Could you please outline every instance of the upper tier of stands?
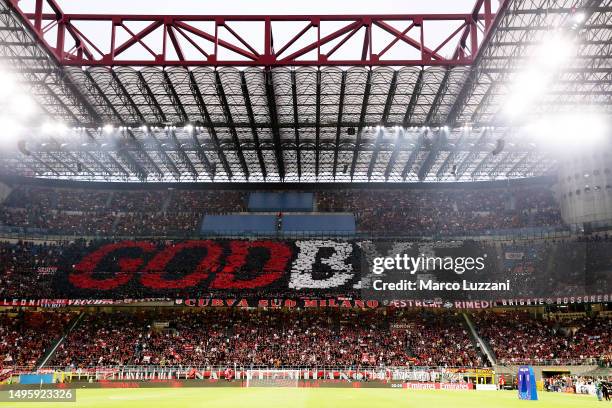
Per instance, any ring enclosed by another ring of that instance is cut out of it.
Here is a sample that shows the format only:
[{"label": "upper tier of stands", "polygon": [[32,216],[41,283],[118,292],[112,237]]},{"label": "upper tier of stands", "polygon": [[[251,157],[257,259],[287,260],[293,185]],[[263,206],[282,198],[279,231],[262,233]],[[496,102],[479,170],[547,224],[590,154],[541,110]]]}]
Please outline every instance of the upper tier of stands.
[{"label": "upper tier of stands", "polygon": [[[240,213],[249,211],[249,193],[244,191],[163,189],[157,190],[116,190],[50,188],[34,186],[16,187],[0,207],[0,225],[4,229],[33,233],[74,235],[129,236],[189,236],[198,235],[204,215]],[[314,194],[314,213],[354,213],[357,232],[379,234],[421,236],[446,236],[492,234],[508,234],[518,231],[545,230],[562,228],[563,224],[558,207],[550,190],[542,185],[507,188],[474,188],[439,190],[428,189],[346,190],[321,191]],[[326,226],[327,232],[335,231],[336,224]],[[337,231],[342,232],[347,230],[338,226]]]}]

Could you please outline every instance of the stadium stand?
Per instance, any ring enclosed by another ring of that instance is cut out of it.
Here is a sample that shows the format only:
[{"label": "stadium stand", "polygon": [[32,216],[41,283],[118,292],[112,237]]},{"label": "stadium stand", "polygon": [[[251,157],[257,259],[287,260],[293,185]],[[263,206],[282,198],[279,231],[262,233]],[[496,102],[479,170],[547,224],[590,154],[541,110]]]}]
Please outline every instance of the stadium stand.
[{"label": "stadium stand", "polygon": [[80,327],[71,333],[55,354],[51,365],[62,366],[87,367],[99,365],[177,365],[222,366],[317,367],[398,366],[405,365],[463,367],[482,367],[485,363],[462,323],[461,317],[449,312],[437,313],[390,310],[271,310],[209,309],[196,312],[126,313],[92,314],[86,317]]},{"label": "stadium stand", "polygon": [[[54,352],[47,366],[81,368],[132,365],[170,366],[175,365],[208,366],[334,367],[414,366],[423,367],[486,367],[489,363],[471,336],[460,314],[450,311],[383,308],[370,310],[348,309],[249,309],[210,308],[197,310],[140,310],[88,313]],[[527,312],[511,311],[473,313],[471,317],[476,324],[479,335],[493,348],[499,364],[611,364],[612,342],[609,335],[612,324],[610,317],[586,317],[563,321],[549,321],[538,318]],[[3,314],[0,321],[2,367],[31,367],[52,343],[58,339],[74,314],[59,312],[28,312],[17,315]]]},{"label": "stadium stand", "polygon": [[[537,231],[564,227],[552,192],[539,186],[508,189],[495,188],[438,190],[415,189],[401,190],[355,190],[323,191],[315,195],[316,209],[322,213],[351,213],[355,215],[357,232],[423,236],[447,236],[509,233],[529,229]],[[247,212],[247,192],[224,190],[214,191],[194,190],[167,190],[124,191],[51,188],[28,186],[15,188],[0,209],[0,224],[9,227],[25,228],[30,231],[74,235],[177,236],[197,234],[203,216]],[[276,212],[280,204],[274,200],[272,204]],[[284,203],[295,208],[295,200]]]},{"label": "stadium stand", "polygon": [[54,312],[22,312],[18,313],[0,313],[0,369],[16,366],[31,369],[48,348],[61,334],[72,317],[72,313]]},{"label": "stadium stand", "polygon": [[609,338],[612,331],[612,320],[608,318],[585,318],[568,321],[547,321],[536,319],[527,312],[507,311],[503,313],[487,312],[477,313],[473,315],[478,331],[493,349],[499,363],[506,364],[572,364],[594,362],[606,364],[612,355],[612,343]]}]

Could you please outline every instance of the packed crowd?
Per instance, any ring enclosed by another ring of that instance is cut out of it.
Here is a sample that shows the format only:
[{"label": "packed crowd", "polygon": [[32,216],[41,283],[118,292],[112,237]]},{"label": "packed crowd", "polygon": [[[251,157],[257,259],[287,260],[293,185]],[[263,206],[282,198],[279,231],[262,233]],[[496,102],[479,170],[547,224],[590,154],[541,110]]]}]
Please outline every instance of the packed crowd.
[{"label": "packed crowd", "polygon": [[[247,211],[247,192],[227,190],[192,190],[174,189],[152,190],[116,190],[50,188],[29,186],[15,188],[0,207],[0,226],[25,228],[30,232],[43,232],[76,235],[107,235],[149,236],[192,235],[197,232],[203,215],[242,212]],[[562,223],[559,211],[552,194],[547,188],[536,186],[512,189],[392,190],[349,190],[323,191],[316,194],[315,210],[322,212],[350,212],[355,213],[358,231],[380,233],[410,235],[453,235],[478,234],[532,227],[560,227]]]},{"label": "packed crowd", "polygon": [[[472,337],[461,315],[451,311],[382,308],[369,310],[353,309],[278,309],[206,308],[202,309],[142,310],[87,313],[53,353],[46,366],[82,368],[86,367],[138,365],[184,366],[297,367],[372,367],[406,366],[433,367],[486,367],[488,360]],[[612,342],[609,335],[612,325],[609,317],[585,317],[573,320],[553,321],[542,320],[523,312],[481,312],[471,314],[477,333],[489,345],[499,364],[589,364],[609,360],[612,355]],[[66,329],[76,314],[60,312],[22,312],[0,314],[0,369],[18,366],[31,368]]]},{"label": "packed crowd", "polygon": [[32,368],[63,331],[73,315],[69,313],[19,312],[21,313],[0,313],[0,369],[17,366],[22,367]]},{"label": "packed crowd", "polygon": [[198,365],[202,366],[223,365],[283,367],[318,367],[399,366],[411,365],[424,366],[483,366],[484,362],[460,317],[449,312],[436,313],[392,310],[273,310],[210,309],[196,312],[139,313],[88,315],[77,329],[71,333],[54,355],[51,365],[82,367],[101,365]]},{"label": "packed crowd", "polygon": [[[369,299],[368,280],[369,269],[365,268],[361,260],[385,254],[391,241],[287,240],[174,240],[148,239],[111,241],[78,239],[71,241],[14,241],[0,242],[0,298],[95,298],[136,299],[156,297],[179,298],[239,297],[244,298],[316,298],[344,296]],[[511,293],[502,297],[540,298],[608,294],[611,290],[612,253],[609,242],[539,239],[519,242],[475,241],[452,241],[452,248],[447,248],[450,241],[432,243],[406,242],[406,254],[418,255],[425,251],[433,251],[440,256],[486,256],[486,282],[510,282]],[[469,278],[471,282],[479,276],[462,276],[450,271],[435,271],[439,278],[451,281]],[[473,293],[469,291],[453,292],[454,300],[474,300]],[[497,292],[477,293],[478,299],[499,300],[501,295]],[[413,295],[423,298],[428,296],[427,291]]]},{"label": "packed crowd", "polygon": [[199,224],[204,214],[213,214],[246,211],[246,193],[231,191],[177,190],[172,189],[156,190],[113,190],[49,188],[27,186],[15,188],[0,207],[0,226],[19,228],[32,233],[37,232],[57,234],[97,236],[165,236],[174,235],[179,236],[192,235],[197,232]]},{"label": "packed crowd", "polygon": [[572,321],[549,321],[537,319],[525,312],[507,312],[502,314],[490,312],[474,313],[473,320],[480,335],[488,343],[500,364],[540,364],[549,363],[568,364],[587,361],[604,365],[612,358],[612,320],[608,318],[583,318]]},{"label": "packed crowd", "polygon": [[438,190],[358,190],[324,191],[318,194],[318,211],[349,211],[355,214],[360,229],[364,231],[381,231],[411,235],[457,235],[481,233],[530,227],[557,227],[562,225],[561,214],[550,190],[540,187],[518,189]]}]

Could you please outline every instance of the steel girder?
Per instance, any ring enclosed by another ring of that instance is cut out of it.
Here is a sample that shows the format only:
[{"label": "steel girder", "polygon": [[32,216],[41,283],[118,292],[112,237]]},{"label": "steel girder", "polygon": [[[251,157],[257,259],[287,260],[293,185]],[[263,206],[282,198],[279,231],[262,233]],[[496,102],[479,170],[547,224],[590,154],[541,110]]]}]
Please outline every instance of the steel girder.
[{"label": "steel girder", "polygon": [[[104,15],[64,13],[54,0],[36,0],[34,4],[5,0],[12,9],[21,16],[39,41],[52,51],[56,59],[64,65],[89,66],[238,66],[297,66],[301,65],[374,66],[384,65],[445,66],[469,65],[478,53],[479,45],[478,30],[480,26],[487,28],[492,24],[494,14],[491,8],[491,0],[477,0],[473,12],[462,14],[353,15],[198,16],[194,15]],[[104,28],[103,35],[90,35],[89,29],[92,23]],[[438,35],[443,30],[442,36],[428,34],[434,25]],[[256,27],[247,32],[244,28],[245,24]],[[441,28],[438,22],[446,22],[447,27]]]},{"label": "steel girder", "polygon": [[[134,32],[128,20],[117,20],[115,30],[128,28],[134,33],[132,43],[115,44],[120,53],[108,64],[79,62],[96,60],[96,50],[86,40],[77,20],[58,18],[58,11],[37,16],[17,13],[15,3],[0,0],[5,12],[0,15],[0,54],[33,90],[33,94],[49,118],[86,130],[88,147],[80,147],[68,140],[73,131],[58,137],[65,151],[53,151],[53,144],[44,144],[45,135],[34,135],[27,142],[33,157],[1,154],[0,167],[12,172],[36,172],[39,176],[87,179],[172,180],[180,175],[181,180],[282,180],[281,167],[285,167],[285,181],[390,181],[445,180],[454,175],[448,170],[456,165],[458,180],[479,180],[537,175],[553,170],[556,160],[539,147],[533,153],[498,114],[515,75],[527,66],[543,32],[565,20],[576,10],[585,11],[587,19],[579,28],[577,57],[558,73],[551,89],[543,95],[534,115],[585,108],[612,114],[611,36],[611,1],[515,0],[504,2],[500,14],[487,14],[488,1],[478,1],[475,10],[479,24],[462,26],[452,38],[459,42],[448,61],[472,59],[473,31],[478,30],[483,45],[472,67],[434,60],[416,68],[407,59],[398,67],[382,67],[397,43],[413,48],[406,40],[419,25],[395,32],[383,19],[362,26],[349,20],[335,40],[325,39],[330,49],[292,56],[302,62],[293,64],[290,59],[263,64],[266,55],[286,56],[294,52],[281,40],[265,39],[262,51],[241,39],[240,30],[232,21],[219,21],[218,27],[231,32],[249,65],[260,65],[243,70],[206,60],[211,68],[190,66],[185,33],[196,36],[179,19]],[[168,57],[178,63],[147,63],[140,69],[122,66],[121,58],[156,29],[167,30]],[[60,51],[50,49],[46,21],[63,26],[65,48]],[[353,41],[358,41],[358,62],[346,67],[331,67],[346,45],[355,48]],[[393,33],[389,50],[375,48],[376,29]],[[448,138],[433,138],[434,144],[424,144],[421,135],[428,126],[428,134],[438,135],[448,125]],[[502,155],[489,156],[492,141],[505,138],[506,149]],[[109,135],[100,130],[106,123],[125,130]],[[84,171],[76,175],[67,169],[79,161]],[[477,140],[484,127],[490,134],[481,145]],[[273,17],[265,29],[270,35],[278,22]],[[146,125],[158,142],[138,130]],[[348,133],[349,128],[362,129],[353,137]],[[231,44],[225,36],[219,49]],[[194,126],[191,133],[184,131],[186,125]],[[317,59],[326,54],[330,63]],[[431,56],[440,51],[430,46]],[[47,33],[41,40],[38,29]],[[259,56],[250,60],[246,53]],[[297,47],[301,34],[293,41]]]}]

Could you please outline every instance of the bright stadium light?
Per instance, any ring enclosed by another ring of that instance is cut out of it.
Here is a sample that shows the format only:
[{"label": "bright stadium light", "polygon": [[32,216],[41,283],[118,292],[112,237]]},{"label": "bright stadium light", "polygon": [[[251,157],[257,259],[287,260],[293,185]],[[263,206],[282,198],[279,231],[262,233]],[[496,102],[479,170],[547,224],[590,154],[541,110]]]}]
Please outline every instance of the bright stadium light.
[{"label": "bright stadium light", "polygon": [[2,132],[3,137],[1,138],[2,144],[13,140],[13,138],[21,134],[23,130],[23,126],[11,117],[4,116],[0,116],[0,129]]},{"label": "bright stadium light", "polygon": [[528,107],[546,88],[548,81],[547,76],[543,73],[536,70],[532,70],[518,75],[514,82],[514,86],[512,88],[510,97],[507,101],[504,110],[508,116],[515,116],[524,112]]},{"label": "bright stadium light", "polygon": [[114,127],[110,124],[108,124],[104,126],[103,129],[106,133],[112,133],[114,129]]},{"label": "bright stadium light", "polygon": [[64,123],[60,122],[59,122],[55,124],[55,128],[56,132],[61,133],[67,132],[68,128]]},{"label": "bright stadium light", "polygon": [[605,118],[599,115],[591,114],[564,114],[562,115],[554,115],[543,118],[527,126],[528,133],[541,145],[547,146],[555,150],[570,151],[582,148],[592,148],[601,144],[605,141],[609,128]]},{"label": "bright stadium light", "polygon": [[576,12],[572,18],[572,20],[575,24],[579,24],[582,23],[585,19],[585,14],[582,12]]},{"label": "bright stadium light", "polygon": [[13,96],[14,91],[16,87],[14,76],[10,73],[0,70],[0,99],[3,100]]},{"label": "bright stadium light", "polygon": [[190,124],[188,124],[184,126],[184,130],[188,132],[192,132],[193,130],[193,126]]},{"label": "bright stadium light", "polygon": [[53,123],[49,122],[44,122],[41,128],[42,133],[47,134],[53,133],[55,129],[55,125]]},{"label": "bright stadium light", "polygon": [[557,69],[564,65],[575,54],[576,46],[575,42],[566,36],[559,33],[553,33],[545,38],[537,49],[534,55],[534,60],[530,64],[530,69],[517,75],[514,81],[509,98],[504,106],[503,110],[509,117],[515,117],[526,111],[538,97],[544,93],[550,84]]},{"label": "bright stadium light", "polygon": [[21,118],[25,118],[35,113],[36,109],[36,105],[34,101],[29,96],[25,95],[17,95],[10,99],[10,111]]},{"label": "bright stadium light", "polygon": [[538,50],[537,56],[538,60],[538,64],[545,68],[558,68],[574,54],[576,49],[576,43],[569,38],[558,33],[557,35],[552,35],[544,39]]}]

